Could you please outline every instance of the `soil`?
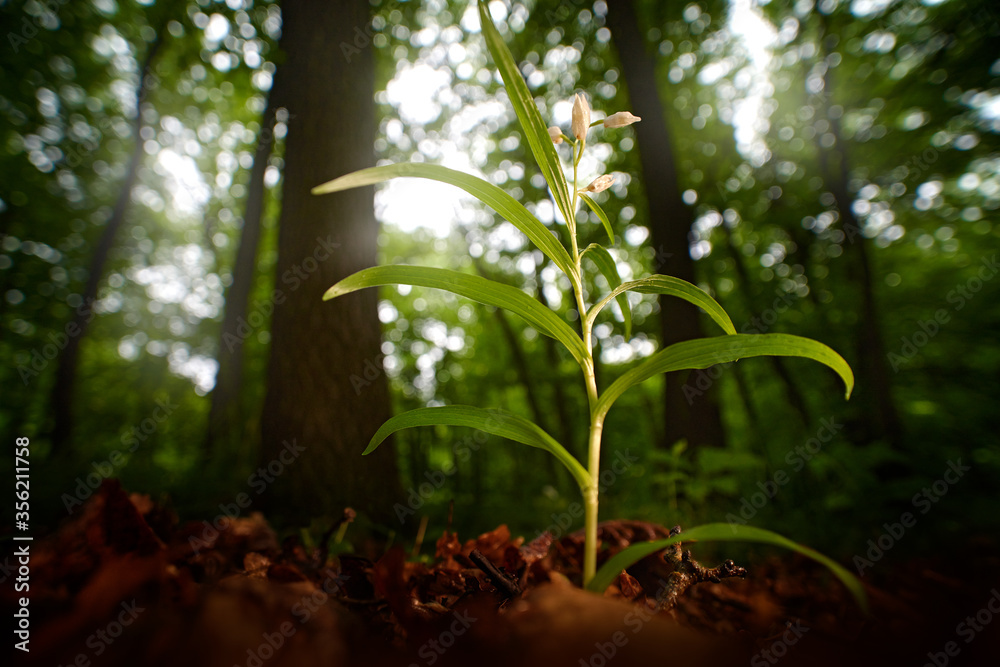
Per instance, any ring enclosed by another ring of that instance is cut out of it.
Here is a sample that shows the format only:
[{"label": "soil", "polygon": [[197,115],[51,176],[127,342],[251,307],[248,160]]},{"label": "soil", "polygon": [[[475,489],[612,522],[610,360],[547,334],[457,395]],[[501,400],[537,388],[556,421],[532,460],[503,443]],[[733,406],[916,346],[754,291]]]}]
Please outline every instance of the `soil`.
[{"label": "soil", "polygon": [[[447,531],[437,539],[433,563],[412,562],[399,547],[378,554],[333,556],[288,538],[283,544],[261,514],[222,521],[221,530],[206,530],[204,522],[179,525],[170,513],[110,480],[52,536],[31,546],[30,653],[14,652],[17,663],[48,666],[179,665],[186,667],[251,667],[295,665],[536,665],[576,667],[641,664],[720,665],[997,665],[1000,654],[1000,559],[991,541],[967,546],[962,553],[894,565],[874,584],[865,577],[871,614],[864,614],[842,585],[814,562],[794,556],[743,565],[748,575],[697,583],[666,605],[662,585],[679,566],[669,555],[656,554],[630,568],[601,596],[579,589],[582,536],[570,535],[554,541],[547,535],[527,544],[503,526],[469,541]],[[667,536],[667,528],[647,523],[617,521],[601,524],[601,538],[609,555],[631,543]],[[12,615],[18,603],[11,586],[4,589],[3,604]]]}]

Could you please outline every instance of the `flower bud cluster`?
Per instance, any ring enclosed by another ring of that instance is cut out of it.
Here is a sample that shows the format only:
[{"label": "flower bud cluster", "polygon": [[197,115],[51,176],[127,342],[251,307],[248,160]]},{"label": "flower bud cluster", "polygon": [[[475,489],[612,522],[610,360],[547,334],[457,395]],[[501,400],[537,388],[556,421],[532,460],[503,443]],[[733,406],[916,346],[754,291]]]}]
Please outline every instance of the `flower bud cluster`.
[{"label": "flower bud cluster", "polygon": [[[630,125],[642,119],[627,111],[616,112],[600,121],[591,122],[591,109],[586,98],[579,94],[575,94],[573,102],[571,121],[571,137],[567,137],[558,126],[552,126],[548,128],[549,135],[554,144],[558,145],[566,141],[579,145],[580,153],[574,148],[574,177],[575,167],[582,155],[582,146],[586,144],[587,133],[593,125],[602,124],[604,128],[618,128]],[[578,190],[579,193],[599,193],[609,188],[614,182],[614,176],[606,174],[597,177],[585,188]]]}]

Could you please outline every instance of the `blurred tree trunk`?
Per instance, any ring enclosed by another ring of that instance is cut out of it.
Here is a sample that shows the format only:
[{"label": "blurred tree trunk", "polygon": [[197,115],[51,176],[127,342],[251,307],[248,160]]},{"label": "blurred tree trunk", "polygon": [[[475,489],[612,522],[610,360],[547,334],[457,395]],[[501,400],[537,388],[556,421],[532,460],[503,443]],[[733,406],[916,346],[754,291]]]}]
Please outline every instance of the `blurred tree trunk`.
[{"label": "blurred tree trunk", "polygon": [[[803,396],[782,358],[772,356],[767,358],[776,375],[780,381],[787,403],[797,415],[802,426],[808,430],[812,424],[808,409]],[[757,298],[743,260],[742,254],[737,247],[730,228],[726,225],[720,225],[721,229],[726,241],[725,247],[734,265],[736,277],[736,288],[750,312],[762,312],[757,306]],[[737,383],[740,391],[745,393],[744,377],[740,374]],[[740,371],[739,365],[733,365],[732,370]],[[749,413],[749,401],[747,404]]]},{"label": "blurred tree trunk", "polygon": [[[879,315],[874,292],[874,281],[869,248],[870,241],[862,232],[861,226],[853,209],[853,197],[849,191],[850,163],[846,141],[841,130],[840,114],[830,111],[836,105],[832,68],[828,68],[824,76],[825,103],[823,111],[835,140],[832,151],[819,151],[820,168],[824,181],[834,198],[845,237],[843,252],[851,285],[860,304],[860,316],[856,330],[856,357],[852,365],[858,377],[855,399],[861,407],[864,416],[859,435],[864,441],[881,438],[897,448],[902,448],[903,428],[893,400],[891,381]],[[828,22],[822,17],[824,33],[828,32]],[[822,42],[826,54],[828,41],[824,38]]]},{"label": "blurred tree trunk", "polygon": [[[689,235],[694,218],[692,209],[682,201],[672,138],[656,78],[654,57],[645,49],[646,41],[638,25],[632,0],[609,3],[607,22],[618,51],[634,114],[644,119],[635,125],[643,182],[647,196],[652,244],[656,252],[656,272],[695,282],[695,268],[689,252]],[[723,446],[724,432],[714,390],[692,393],[693,401],[687,398],[683,390],[687,374],[671,373],[665,376],[666,429],[662,445],[669,446],[683,437],[693,445]],[[697,307],[680,299],[664,296],[659,299],[661,323],[661,349],[674,343],[703,336]]]},{"label": "blurred tree trunk", "polygon": [[388,387],[381,361],[381,326],[377,316],[377,291],[366,290],[323,303],[322,294],[339,279],[376,263],[377,224],[373,213],[373,190],[369,187],[321,197],[312,195],[309,189],[342,174],[374,165],[373,144],[376,125],[374,98],[374,55],[371,48],[353,49],[356,30],[363,31],[370,21],[370,4],[364,0],[288,0],[282,4],[282,48],[287,58],[283,68],[282,97],[289,116],[279,234],[271,349],[262,422],[261,465],[280,471],[265,497],[270,509],[286,516],[307,517],[318,513],[337,514],[347,505],[389,518],[393,503],[403,498],[391,441],[363,460],[360,453],[390,412]]},{"label": "blurred tree trunk", "polygon": [[[547,380],[552,389],[558,423],[558,436],[562,445],[582,460],[586,455],[586,444],[582,442],[578,443],[575,438],[574,427],[574,422],[570,417],[568,409],[569,403],[564,391],[564,381],[559,375],[559,358],[555,340],[548,336],[542,336],[542,343],[545,349],[545,357],[550,374]],[[541,274],[546,263],[535,263],[535,278],[537,286],[537,298],[544,307],[551,308],[544,291],[544,281]]]},{"label": "blurred tree trunk", "polygon": [[205,452],[210,455],[220,449],[224,454],[233,451],[228,445],[241,441],[244,428],[242,404],[243,348],[250,304],[250,295],[256,274],[256,259],[260,241],[265,195],[264,177],[273,146],[274,130],[277,109],[281,106],[278,88],[283,69],[279,67],[262,117],[261,126],[247,189],[247,196],[239,245],[233,267],[233,281],[225,294],[225,309],[219,343],[218,360],[219,365],[215,385],[211,394],[211,404],[206,433]]},{"label": "blurred tree trunk", "polygon": [[119,230],[123,225],[144,153],[141,133],[144,123],[142,111],[150,92],[157,84],[153,67],[164,38],[167,24],[172,15],[168,12],[149,46],[140,70],[140,78],[136,92],[136,114],[132,124],[133,148],[126,167],[124,180],[110,217],[106,223],[92,255],[80,306],[76,308],[71,322],[66,329],[69,338],[59,357],[55,380],[49,399],[52,420],[51,436],[53,453],[64,451],[72,437],[74,418],[73,406],[81,344],[93,318],[93,310],[106,263]]}]

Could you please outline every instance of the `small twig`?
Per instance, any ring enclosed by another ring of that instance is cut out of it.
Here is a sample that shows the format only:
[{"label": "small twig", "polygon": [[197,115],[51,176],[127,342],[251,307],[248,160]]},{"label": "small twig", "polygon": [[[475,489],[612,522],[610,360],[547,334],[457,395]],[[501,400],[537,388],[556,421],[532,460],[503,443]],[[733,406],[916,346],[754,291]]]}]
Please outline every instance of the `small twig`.
[{"label": "small twig", "polygon": [[[683,550],[680,543],[676,543],[667,549],[663,555],[664,560],[674,566],[674,571],[668,575],[664,589],[656,597],[657,608],[661,610],[669,610],[675,606],[680,596],[692,585],[706,581],[718,583],[724,578],[743,577],[747,575],[747,570],[730,560],[715,568],[706,568],[696,561],[689,550]],[[671,537],[680,534],[682,530],[680,526],[674,526],[669,533]]]},{"label": "small twig", "polygon": [[374,605],[384,605],[389,604],[383,599],[379,599],[363,600],[346,597],[338,597],[337,601],[342,603],[367,606]]},{"label": "small twig", "polygon": [[516,581],[497,567],[481,552],[475,548],[469,555],[469,559],[481,570],[486,574],[496,588],[504,595],[506,599],[513,599],[521,594],[520,587]]}]

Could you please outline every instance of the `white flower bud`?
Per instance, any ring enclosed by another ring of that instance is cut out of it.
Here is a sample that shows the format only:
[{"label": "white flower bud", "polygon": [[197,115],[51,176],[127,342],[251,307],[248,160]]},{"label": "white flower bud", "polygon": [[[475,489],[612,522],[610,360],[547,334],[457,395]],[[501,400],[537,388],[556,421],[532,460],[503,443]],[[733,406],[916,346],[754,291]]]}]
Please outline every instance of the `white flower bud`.
[{"label": "white flower bud", "polygon": [[563,142],[562,133],[560,128],[556,126],[552,126],[548,128],[548,132],[554,144],[559,144]]},{"label": "white flower bud", "polygon": [[598,193],[607,189],[614,183],[615,177],[609,174],[599,176],[595,179],[585,188],[580,192]]},{"label": "white flower bud", "polygon": [[604,119],[603,124],[604,128],[614,128],[623,127],[639,121],[642,119],[635,116],[630,112],[626,111],[622,111],[611,115]]},{"label": "white flower bud", "polygon": [[575,138],[580,141],[584,141],[591,122],[591,112],[587,99],[576,93],[572,111],[572,122],[571,126],[572,132]]}]

